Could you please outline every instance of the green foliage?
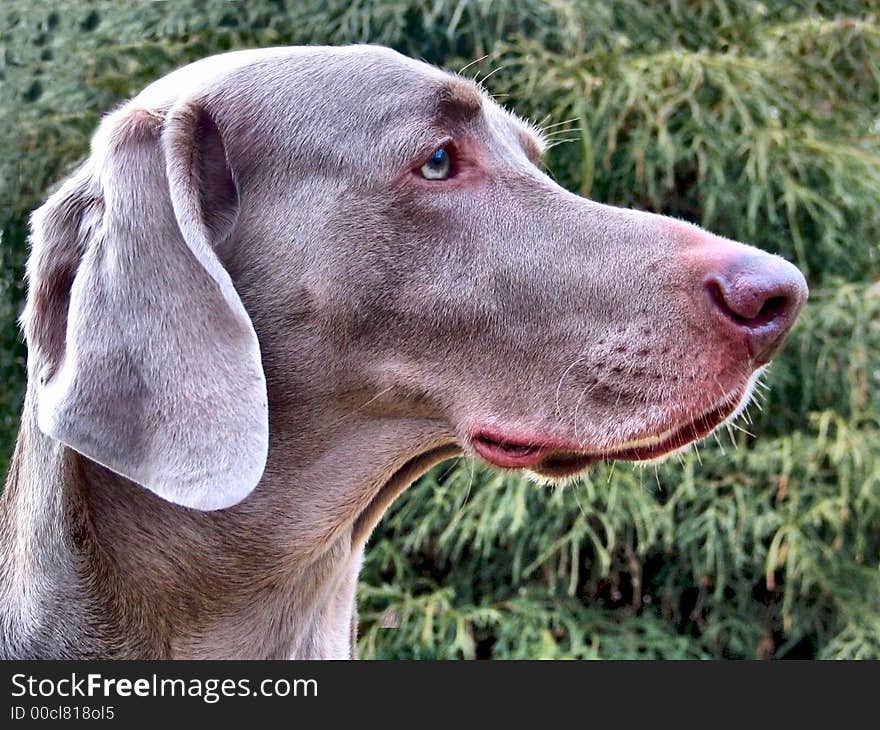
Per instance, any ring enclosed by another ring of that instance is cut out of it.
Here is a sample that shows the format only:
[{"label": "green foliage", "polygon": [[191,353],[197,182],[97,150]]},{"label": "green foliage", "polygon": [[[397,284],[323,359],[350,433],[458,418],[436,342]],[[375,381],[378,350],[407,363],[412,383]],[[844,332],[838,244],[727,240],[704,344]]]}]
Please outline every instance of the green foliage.
[{"label": "green foliage", "polygon": [[560,0],[302,0],[237,3],[188,0],[176,3],[7,3],[0,11],[0,136],[10,148],[0,151],[0,372],[7,386],[0,393],[0,468],[11,448],[23,384],[23,352],[14,321],[21,304],[26,214],[83,154],[100,114],[162,74],[202,55],[238,48],[280,44],[378,42],[455,70],[485,56],[469,68],[501,102],[547,127],[553,143],[546,166],[563,185],[605,202],[649,209],[703,223],[717,232],[783,254],[808,272],[812,300],[784,354],[770,371],[762,404],[729,435],[658,467],[605,466],[565,488],[549,488],[462,462],[442,465],[417,483],[394,505],[369,546],[360,594],[362,654],[377,657],[767,657],[880,658],[880,300],[867,292],[880,275],[880,27],[874,4],[849,0],[671,0],[667,2]]}]

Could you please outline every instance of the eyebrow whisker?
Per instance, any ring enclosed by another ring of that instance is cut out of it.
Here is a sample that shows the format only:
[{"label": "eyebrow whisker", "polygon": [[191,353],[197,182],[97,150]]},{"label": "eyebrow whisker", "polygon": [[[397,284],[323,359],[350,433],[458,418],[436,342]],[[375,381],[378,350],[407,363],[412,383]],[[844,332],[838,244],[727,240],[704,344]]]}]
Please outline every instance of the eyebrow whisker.
[{"label": "eyebrow whisker", "polygon": [[461,74],[466,70],[471,67],[483,61],[488,58],[489,54],[484,54],[484,55],[470,62],[460,69],[459,69],[458,73]]},{"label": "eyebrow whisker", "polygon": [[484,84],[486,80],[499,71],[506,67],[502,65],[497,67],[493,70],[488,73],[481,79],[475,82],[480,86]]},{"label": "eyebrow whisker", "polygon": [[[542,130],[546,130],[561,126],[578,120],[577,117],[555,123],[553,124],[543,125],[543,119],[541,125],[539,125]],[[549,114],[544,118],[546,119],[550,116]]]},{"label": "eyebrow whisker", "polygon": [[581,132],[583,128],[577,127],[562,129],[547,133],[548,132],[542,132],[543,136],[548,139],[554,138],[554,136],[558,137],[559,135],[566,134],[574,132]]},{"label": "eyebrow whisker", "polygon": [[579,138],[568,138],[564,139],[560,139],[553,142],[547,146],[547,150],[551,149],[556,146],[566,143],[579,141]]}]

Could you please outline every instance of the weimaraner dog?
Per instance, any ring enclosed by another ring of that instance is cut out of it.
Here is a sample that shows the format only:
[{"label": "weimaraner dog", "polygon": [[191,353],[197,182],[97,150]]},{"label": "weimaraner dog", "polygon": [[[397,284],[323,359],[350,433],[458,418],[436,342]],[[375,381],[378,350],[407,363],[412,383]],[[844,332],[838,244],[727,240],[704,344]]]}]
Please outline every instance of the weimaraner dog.
[{"label": "weimaraner dog", "polygon": [[270,48],[230,53],[196,62],[160,79],[102,121],[87,160],[33,216],[28,298],[22,321],[29,349],[28,386],[18,440],[0,510],[0,654],[10,658],[341,658],[353,656],[357,579],[365,543],[387,507],[415,478],[440,461],[461,453],[552,480],[570,477],[605,459],[657,459],[703,437],[742,408],[761,369],[777,350],[808,294],[802,274],[783,260],[671,218],[593,203],[559,187],[539,167],[544,144],[538,131],[498,106],[474,83],[378,46]]}]

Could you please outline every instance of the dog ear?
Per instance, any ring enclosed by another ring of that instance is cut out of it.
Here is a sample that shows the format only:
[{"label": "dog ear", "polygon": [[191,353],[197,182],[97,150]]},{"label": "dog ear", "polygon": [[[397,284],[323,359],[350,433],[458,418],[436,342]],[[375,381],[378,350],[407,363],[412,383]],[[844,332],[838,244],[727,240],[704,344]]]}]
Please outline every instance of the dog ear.
[{"label": "dog ear", "polygon": [[192,100],[171,109],[164,118],[147,110],[123,109],[106,120],[93,141],[92,158],[33,216],[29,299],[23,319],[27,339],[36,359],[38,425],[44,433],[172,502],[201,510],[221,509],[237,503],[251,492],[263,474],[268,450],[268,414],[266,388],[258,341],[249,316],[213,248],[233,228],[238,211],[238,194],[221,135],[212,117]]}]

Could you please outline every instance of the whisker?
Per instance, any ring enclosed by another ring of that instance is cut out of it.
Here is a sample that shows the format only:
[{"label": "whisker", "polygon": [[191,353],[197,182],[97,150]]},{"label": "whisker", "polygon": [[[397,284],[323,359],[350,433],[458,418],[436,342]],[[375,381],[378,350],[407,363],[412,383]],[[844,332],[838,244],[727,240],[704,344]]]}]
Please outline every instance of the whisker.
[{"label": "whisker", "polygon": [[333,424],[334,426],[338,425],[354,414],[365,408],[389,392],[394,388],[394,384],[380,391],[363,403],[342,416]]},{"label": "whisker", "polygon": [[575,142],[580,140],[577,138],[568,139],[560,140],[554,142],[547,146],[548,150],[556,146],[569,142]]},{"label": "whisker", "polygon": [[[577,117],[573,118],[551,124],[545,125],[540,125],[539,128],[543,132],[547,130],[577,121],[579,121]],[[546,119],[550,117],[549,113],[545,118]]]},{"label": "whisker", "polygon": [[578,412],[580,405],[581,401],[588,391],[590,387],[586,387],[582,389],[580,396],[579,396],[574,409],[573,426],[575,442],[579,444],[581,443],[580,439],[578,435],[578,426],[577,422]]},{"label": "whisker", "polygon": [[488,58],[489,54],[485,54],[482,56],[472,61],[460,69],[457,73],[462,74],[466,70],[474,65],[479,63]]},{"label": "whisker", "polygon": [[585,440],[583,440],[578,436],[577,417],[580,404],[584,396],[596,389],[602,384],[598,381],[591,385],[584,387],[576,403],[574,414],[574,432],[575,442],[579,444],[583,450],[586,446]]},{"label": "whisker", "polygon": [[614,475],[616,468],[617,462],[616,460],[612,460],[607,482],[609,485]]},{"label": "whisker", "polygon": [[582,515],[585,519],[589,519],[588,518],[587,514],[583,507],[577,494],[577,489],[573,487],[572,493]]},{"label": "whisker", "polygon": [[453,471],[460,463],[464,457],[463,455],[452,461],[450,466],[438,477],[437,482],[441,481]]},{"label": "whisker", "polygon": [[468,485],[465,494],[464,498],[459,509],[463,509],[466,505],[469,499],[475,476],[475,461],[472,457],[470,460],[469,458],[470,466],[470,475]]},{"label": "whisker", "polygon": [[485,81],[496,73],[500,71],[506,67],[502,65],[497,67],[484,76],[482,79],[476,82],[481,87],[485,82]]},{"label": "whisker", "polygon": [[730,422],[726,422],[725,427],[731,442],[735,450],[738,450],[738,444],[736,440],[734,435],[732,426]]},{"label": "whisker", "polygon": [[543,134],[544,127],[544,123],[551,118],[551,114],[548,113],[538,122],[531,121],[533,125],[538,132]]},{"label": "whisker", "polygon": [[561,418],[560,392],[564,379],[583,357],[586,353],[586,347],[563,372],[560,378],[555,391],[555,400],[556,414]]},{"label": "whisker", "polygon": [[575,132],[579,132],[583,129],[580,127],[565,127],[567,128],[560,129],[550,132],[546,132],[542,131],[542,135],[546,138],[550,138],[557,137],[561,135],[570,133]]},{"label": "whisker", "polygon": [[[542,140],[546,143],[553,143],[564,138],[562,135],[567,134],[571,132],[577,134],[578,130],[562,130],[556,134],[544,135]],[[575,137],[571,137],[572,140],[580,139],[580,135]]]},{"label": "whisker", "polygon": [[703,462],[699,450],[699,446],[697,441],[693,441],[693,449],[699,463],[702,468]]},{"label": "whisker", "polygon": [[730,426],[734,429],[743,433],[752,438],[756,438],[755,434],[752,433],[743,427],[735,423],[730,423]]}]

